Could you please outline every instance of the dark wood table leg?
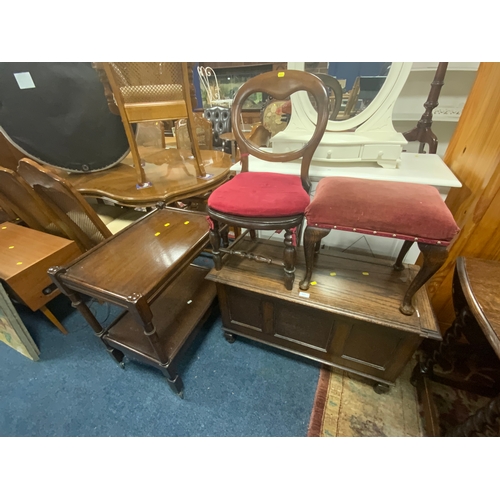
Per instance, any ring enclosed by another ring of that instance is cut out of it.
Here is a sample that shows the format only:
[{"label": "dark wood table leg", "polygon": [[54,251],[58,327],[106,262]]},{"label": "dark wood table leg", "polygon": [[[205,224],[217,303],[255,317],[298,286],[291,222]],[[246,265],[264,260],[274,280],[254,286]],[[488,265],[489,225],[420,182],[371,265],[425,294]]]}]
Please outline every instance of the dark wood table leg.
[{"label": "dark wood table leg", "polygon": [[440,62],[436,71],[427,100],[424,104],[425,111],[415,128],[403,134],[405,138],[408,142],[419,141],[419,153],[424,153],[424,146],[428,143],[429,150],[429,154],[433,154],[437,153],[438,139],[431,129],[432,125],[432,113],[434,108],[438,106],[438,100],[441,88],[444,84],[444,80],[448,64],[447,62]]}]

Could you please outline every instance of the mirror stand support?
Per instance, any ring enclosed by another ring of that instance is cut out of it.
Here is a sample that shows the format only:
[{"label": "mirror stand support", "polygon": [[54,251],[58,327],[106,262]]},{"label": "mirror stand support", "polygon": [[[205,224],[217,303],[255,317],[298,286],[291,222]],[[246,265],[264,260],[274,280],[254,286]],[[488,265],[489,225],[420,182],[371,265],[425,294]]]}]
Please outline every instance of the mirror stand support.
[{"label": "mirror stand support", "polygon": [[441,90],[441,88],[444,84],[444,78],[447,70],[448,62],[439,62],[427,100],[424,104],[425,111],[418,122],[416,127],[405,133],[403,135],[408,142],[416,141],[420,142],[419,153],[424,153],[425,144],[428,144],[429,150],[429,154],[437,154],[438,139],[431,129],[432,125],[432,112],[434,108],[438,106],[438,100]]}]

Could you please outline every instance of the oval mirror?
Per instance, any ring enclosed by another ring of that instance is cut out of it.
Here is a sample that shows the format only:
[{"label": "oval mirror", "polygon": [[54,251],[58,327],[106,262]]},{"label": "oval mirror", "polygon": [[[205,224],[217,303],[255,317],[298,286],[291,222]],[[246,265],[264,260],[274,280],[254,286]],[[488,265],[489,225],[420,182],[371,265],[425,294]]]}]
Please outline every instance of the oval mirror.
[{"label": "oval mirror", "polygon": [[[288,63],[288,68],[303,70],[320,76],[329,90],[332,102],[330,119],[326,131],[352,131],[367,121],[396,91],[399,95],[400,87],[399,82],[401,77],[406,71],[406,63],[375,62],[371,63],[356,62],[328,63]],[[305,93],[299,93],[292,101],[294,109],[298,113],[314,123],[316,118],[316,111],[313,103]],[[342,100],[339,107],[336,101],[340,91],[335,92],[332,87],[338,87],[337,82],[342,89]],[[328,76],[335,80],[331,86],[328,82]],[[326,73],[327,77],[321,77]]]}]

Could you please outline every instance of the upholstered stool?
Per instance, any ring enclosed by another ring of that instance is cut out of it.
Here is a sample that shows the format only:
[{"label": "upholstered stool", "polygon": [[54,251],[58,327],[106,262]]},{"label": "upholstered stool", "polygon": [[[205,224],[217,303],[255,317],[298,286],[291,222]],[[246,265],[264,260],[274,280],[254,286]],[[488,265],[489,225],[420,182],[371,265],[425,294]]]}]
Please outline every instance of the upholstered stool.
[{"label": "upholstered stool", "polygon": [[305,211],[307,222],[304,238],[304,247],[306,263],[306,275],[300,285],[301,290],[308,290],[312,274],[315,254],[319,248],[320,241],[333,229],[387,237],[405,240],[394,266],[395,271],[404,270],[403,259],[413,243],[416,241],[424,257],[423,265],[409,286],[399,310],[408,316],[415,312],[411,302],[414,295],[437,271],[447,259],[447,247],[459,230],[451,213],[441,198],[437,189],[431,186],[398,182],[393,182],[342,177],[328,177],[320,181],[313,199]]}]

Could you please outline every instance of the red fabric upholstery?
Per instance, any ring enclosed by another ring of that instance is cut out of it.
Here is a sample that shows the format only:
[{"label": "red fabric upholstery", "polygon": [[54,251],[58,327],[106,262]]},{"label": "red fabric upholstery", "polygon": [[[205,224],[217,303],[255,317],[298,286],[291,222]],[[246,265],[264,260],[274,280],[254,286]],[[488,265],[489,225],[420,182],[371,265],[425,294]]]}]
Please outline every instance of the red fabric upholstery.
[{"label": "red fabric upholstery", "polygon": [[211,209],[221,212],[238,216],[264,218],[280,217],[292,215],[302,214],[311,200],[308,194],[303,188],[299,176],[262,172],[244,172],[236,175],[233,179],[216,189],[210,196],[208,200],[208,205]]},{"label": "red fabric upholstery", "polygon": [[324,178],[319,182],[313,200],[305,212],[308,226],[315,226],[330,229],[346,230],[410,240],[416,240],[427,243],[447,245],[457,233],[459,229],[451,213],[441,198],[437,189],[431,186],[407,183],[370,180],[342,177]]}]

